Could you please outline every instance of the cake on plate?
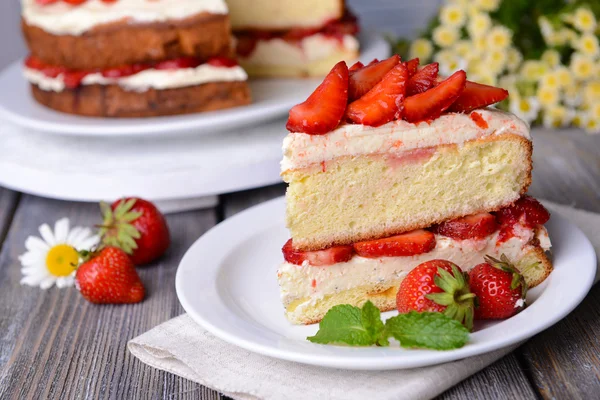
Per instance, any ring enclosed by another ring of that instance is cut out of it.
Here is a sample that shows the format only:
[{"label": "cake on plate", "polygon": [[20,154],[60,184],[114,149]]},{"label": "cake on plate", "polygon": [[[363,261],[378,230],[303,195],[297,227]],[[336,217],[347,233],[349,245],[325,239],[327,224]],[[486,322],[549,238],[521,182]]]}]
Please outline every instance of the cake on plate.
[{"label": "cake on plate", "polygon": [[348,68],[344,62],[338,63],[311,96],[303,103],[292,108],[287,125],[289,132],[283,144],[282,177],[287,183],[287,224],[292,238],[282,248],[285,260],[278,271],[278,280],[286,315],[291,322],[301,324],[317,323],[332,306],[339,304],[361,305],[369,299],[383,311],[395,309],[398,286],[405,275],[420,263],[435,259],[449,260],[468,270],[483,261],[485,254],[499,259],[503,255],[518,268],[531,288],[541,283],[551,271],[552,265],[546,254],[551,245],[544,224],[550,215],[538,201],[524,194],[531,183],[532,147],[528,126],[513,115],[488,107],[508,97],[505,90],[468,81],[463,70],[445,78],[439,77],[437,63],[419,67],[418,59],[402,62],[397,55],[389,59]]},{"label": "cake on plate", "polygon": [[235,62],[227,5],[221,0],[22,0],[22,30],[31,55],[25,61],[24,75],[31,84],[33,96],[40,103],[59,111],[89,116],[112,117],[141,117],[180,114],[214,110],[249,104],[250,98],[246,72]]},{"label": "cake on plate", "polygon": [[239,62],[251,76],[264,77],[293,77],[324,76],[336,62],[342,60],[351,61],[358,57],[359,44],[356,36],[359,30],[356,17],[346,8],[344,0],[311,1],[270,1],[226,0],[229,6],[232,26],[237,42],[237,54]]}]

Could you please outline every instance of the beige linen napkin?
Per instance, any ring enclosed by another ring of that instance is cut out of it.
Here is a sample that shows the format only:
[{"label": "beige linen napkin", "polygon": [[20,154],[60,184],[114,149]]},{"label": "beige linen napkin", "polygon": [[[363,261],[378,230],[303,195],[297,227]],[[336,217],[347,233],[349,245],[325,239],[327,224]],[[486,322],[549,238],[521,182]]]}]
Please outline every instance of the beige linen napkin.
[{"label": "beige linen napkin", "polygon": [[[514,350],[514,346],[479,356],[440,365],[408,370],[378,371],[351,371],[310,366],[276,359],[250,352],[227,343],[215,337],[200,327],[188,316],[184,314],[160,325],[129,342],[128,347],[132,354],[148,365],[170,372],[209,387],[235,399],[251,400],[258,399],[304,399],[311,398],[352,400],[370,398],[376,393],[377,399],[429,399],[439,394]],[[600,254],[600,215],[546,202],[547,208],[564,216],[579,226],[591,240],[598,254]]]}]

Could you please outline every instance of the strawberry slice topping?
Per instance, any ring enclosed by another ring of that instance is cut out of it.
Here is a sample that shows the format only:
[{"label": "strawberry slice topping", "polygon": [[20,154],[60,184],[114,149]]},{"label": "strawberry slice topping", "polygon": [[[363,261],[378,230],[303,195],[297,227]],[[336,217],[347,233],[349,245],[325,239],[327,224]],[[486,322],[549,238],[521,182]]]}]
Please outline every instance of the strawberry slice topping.
[{"label": "strawberry slice topping", "polygon": [[477,83],[469,81],[467,81],[463,92],[448,110],[452,112],[463,112],[465,113],[475,109],[484,107],[501,101],[507,98],[509,94],[507,90],[500,88]]},{"label": "strawberry slice topping", "polygon": [[326,133],[338,126],[344,114],[348,98],[349,73],[346,63],[342,61],[335,65],[323,81],[309,97],[306,101],[293,107],[290,111],[286,127],[291,132],[303,132],[309,134],[321,135]]},{"label": "strawberry slice topping", "polygon": [[237,61],[233,59],[225,57],[213,57],[207,61],[207,64],[217,67],[224,67],[229,68],[234,67],[238,65]]},{"label": "strawberry slice topping", "polygon": [[514,226],[518,224],[529,228],[533,228],[537,225],[541,225],[547,222],[550,217],[550,213],[537,200],[530,196],[524,195],[512,205],[499,210],[496,214],[497,219],[501,226],[498,242],[501,243],[509,239],[514,236]]},{"label": "strawberry slice topping", "polygon": [[354,252],[352,246],[336,246],[322,250],[316,251],[301,251],[294,248],[292,244],[292,239],[289,239],[282,248],[284,259],[288,262],[297,265],[301,265],[306,261],[313,266],[325,266],[348,261],[352,258]]},{"label": "strawberry slice topping", "polygon": [[66,71],[68,72],[64,72],[63,79],[65,86],[70,89],[74,89],[78,87],[81,83],[85,76],[89,74],[88,72],[80,71]]},{"label": "strawberry slice topping", "polygon": [[404,102],[404,119],[410,122],[417,122],[429,119],[434,119],[451,106],[461,94],[465,88],[466,78],[466,73],[462,70],[456,72],[438,85],[425,92],[412,96],[406,98]]},{"label": "strawberry slice topping", "polygon": [[482,239],[495,232],[498,227],[495,217],[489,213],[481,213],[477,214],[471,215],[465,217],[443,222],[437,226],[433,227],[433,231],[441,235],[449,237],[456,240],[477,239]]},{"label": "strawberry slice topping", "polygon": [[405,62],[405,64],[407,67],[409,77],[412,77],[417,71],[419,64],[419,58],[415,58]]},{"label": "strawberry slice topping", "polygon": [[368,241],[358,242],[353,245],[354,249],[358,255],[368,258],[388,257],[411,256],[426,253],[432,250],[436,245],[434,233],[421,229],[386,238]]},{"label": "strawberry slice topping", "polygon": [[111,78],[119,78],[128,76],[132,75],[136,73],[133,65],[125,65],[106,69],[101,72],[104,77]]},{"label": "strawberry slice topping", "polygon": [[402,113],[402,103],[404,99],[408,77],[407,67],[401,63],[394,66],[372,89],[357,100],[349,104],[346,111],[346,117],[355,123],[371,126],[379,126],[398,118]]},{"label": "strawberry slice topping", "polygon": [[439,68],[439,63],[432,63],[425,66],[413,75],[409,80],[407,86],[407,91],[406,96],[412,96],[424,92],[436,85]]},{"label": "strawberry slice topping", "polygon": [[61,0],[64,2],[71,5],[79,5],[87,1],[88,0]]},{"label": "strawberry slice topping", "polygon": [[194,68],[201,64],[198,58],[191,57],[181,57],[177,58],[159,62],[153,68],[160,70],[168,70],[184,68]]},{"label": "strawberry slice topping", "polygon": [[372,89],[376,84],[380,82],[387,73],[396,65],[400,62],[400,57],[396,55],[385,60],[374,63],[372,63],[350,75],[348,94],[349,101],[352,101],[361,97]]},{"label": "strawberry slice topping", "polygon": [[349,72],[352,73],[364,67],[364,64],[362,62],[358,61],[356,63],[352,65],[349,69]]}]

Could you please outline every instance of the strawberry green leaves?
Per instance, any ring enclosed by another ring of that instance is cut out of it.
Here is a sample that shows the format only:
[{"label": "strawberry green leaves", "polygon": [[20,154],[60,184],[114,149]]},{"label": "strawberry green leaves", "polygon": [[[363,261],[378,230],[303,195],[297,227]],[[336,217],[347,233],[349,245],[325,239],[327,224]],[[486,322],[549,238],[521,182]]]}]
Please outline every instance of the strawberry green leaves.
[{"label": "strawberry green leaves", "polygon": [[419,313],[414,311],[407,314],[401,314],[387,320],[384,324],[381,320],[380,311],[368,300],[362,308],[349,305],[339,305],[330,309],[321,322],[317,334],[306,339],[312,342],[322,344],[344,344],[352,346],[389,346],[389,336],[399,341],[401,346],[407,348],[423,348],[439,350],[447,350],[461,347],[468,341],[469,331],[459,322],[440,313],[430,312]]}]

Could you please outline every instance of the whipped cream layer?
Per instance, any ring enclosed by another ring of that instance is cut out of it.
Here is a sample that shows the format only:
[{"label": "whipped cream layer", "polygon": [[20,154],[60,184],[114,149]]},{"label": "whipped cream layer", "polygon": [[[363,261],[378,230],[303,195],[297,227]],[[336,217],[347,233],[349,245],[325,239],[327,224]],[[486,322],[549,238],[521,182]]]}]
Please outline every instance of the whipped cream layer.
[{"label": "whipped cream layer", "polygon": [[[96,84],[103,85],[116,84],[129,91],[143,92],[151,88],[159,90],[179,88],[198,85],[211,82],[242,81],[247,80],[247,74],[240,66],[230,67],[217,67],[207,64],[203,64],[197,67],[168,70],[148,69],[133,75],[120,78],[108,78],[99,73],[90,74],[84,77],[81,83],[83,85],[92,85]],[[61,74],[54,78],[47,76],[35,69],[25,68],[24,75],[27,80],[43,90],[60,92],[66,89],[63,75]]]},{"label": "whipped cream layer", "polygon": [[284,158],[281,162],[281,171],[300,169],[342,156],[357,156],[369,154],[399,154],[411,150],[449,144],[463,145],[467,141],[510,133],[531,140],[528,125],[513,114],[489,108],[472,111],[480,114],[488,126],[481,127],[467,114],[451,113],[445,114],[430,122],[410,123],[403,120],[393,121],[378,127],[373,127],[355,124],[345,124],[324,135],[311,135],[303,133],[289,133],[284,140],[283,145]]},{"label": "whipped cream layer", "polygon": [[[537,238],[542,248],[547,251],[551,247],[546,229],[539,225],[535,230],[526,228],[517,229],[515,236],[497,246],[498,232],[482,240],[466,240],[460,241],[436,234],[436,246],[431,252],[407,257],[396,257],[366,258],[355,255],[347,262],[322,267],[312,266],[305,262],[302,266],[284,262],[278,270],[278,279],[283,303],[285,307],[294,301],[300,299],[309,299],[313,302],[321,299],[325,296],[363,286],[396,284],[415,267],[421,263],[435,259],[448,260],[458,265],[466,272],[484,260],[484,255],[490,255],[498,259],[503,253],[512,261],[519,261],[525,252],[532,247],[530,243],[533,238]],[[310,301],[303,305],[311,305]]]},{"label": "whipped cream layer", "polygon": [[22,6],[22,16],[29,25],[37,26],[48,32],[58,35],[80,35],[96,26],[117,22],[125,21],[129,23],[150,23],[184,19],[204,12],[214,14],[227,14],[228,10],[224,0],[118,0],[113,3],[106,3],[100,0],[88,0],[82,4],[73,6],[61,1],[46,5],[40,5],[34,0],[21,0]]},{"label": "whipped cream layer", "polygon": [[339,51],[357,52],[359,48],[359,43],[355,36],[349,35],[344,35],[342,40],[329,36],[318,33],[306,37],[298,42],[291,42],[278,38],[263,40],[258,40],[255,48],[249,56],[245,57],[238,57],[245,63],[257,65],[282,66],[293,66],[304,65],[308,63],[326,58]]}]

